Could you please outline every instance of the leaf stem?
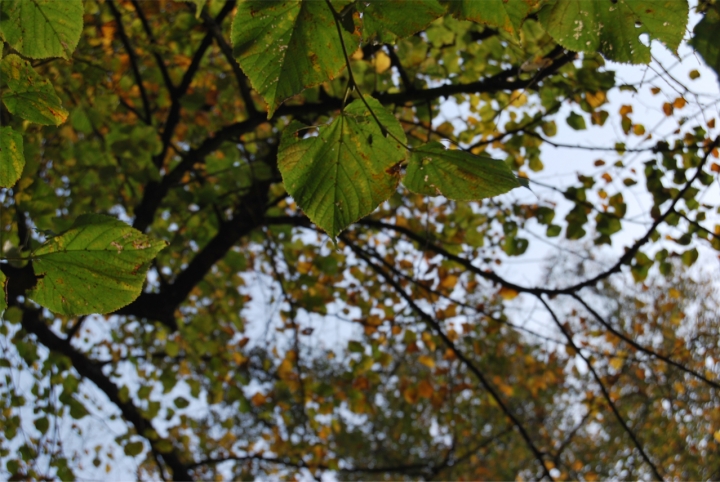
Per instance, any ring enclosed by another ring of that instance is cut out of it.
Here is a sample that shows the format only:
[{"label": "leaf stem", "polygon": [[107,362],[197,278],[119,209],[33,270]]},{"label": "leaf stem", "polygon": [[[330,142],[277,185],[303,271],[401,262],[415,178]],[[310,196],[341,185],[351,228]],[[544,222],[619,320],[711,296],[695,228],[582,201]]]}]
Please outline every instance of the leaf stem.
[{"label": "leaf stem", "polygon": [[349,58],[344,40],[340,23],[340,16],[334,8],[329,0],[325,0],[328,7],[332,13],[336,28],[340,41],[345,61],[348,71],[349,81],[356,89],[360,99],[368,110],[373,118],[380,128],[383,136],[387,137],[389,136],[408,150],[413,150],[408,145],[397,137],[382,124],[379,119],[366,100],[353,74]]}]

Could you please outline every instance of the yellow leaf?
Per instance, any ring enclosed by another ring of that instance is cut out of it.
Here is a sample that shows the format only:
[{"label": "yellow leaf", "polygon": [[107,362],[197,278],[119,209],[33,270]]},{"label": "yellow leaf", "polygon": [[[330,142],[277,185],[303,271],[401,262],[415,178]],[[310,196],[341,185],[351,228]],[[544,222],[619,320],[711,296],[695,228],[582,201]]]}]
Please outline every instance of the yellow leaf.
[{"label": "yellow leaf", "polygon": [[436,347],[436,343],[433,339],[431,334],[427,332],[423,332],[421,336],[423,343],[427,346],[430,351],[435,351]]},{"label": "yellow leaf", "polygon": [[421,355],[418,359],[419,362],[424,365],[431,369],[435,367],[435,363],[434,359],[426,355]]},{"label": "yellow leaf", "polygon": [[444,288],[451,289],[457,284],[458,279],[459,278],[455,275],[449,274],[451,275],[448,275],[441,281],[440,286]]},{"label": "yellow leaf", "polygon": [[515,290],[510,288],[505,287],[501,287],[499,291],[499,295],[505,300],[511,300],[517,297],[519,293]]},{"label": "yellow leaf", "polygon": [[594,93],[586,92],[586,99],[588,103],[592,108],[596,108],[605,103],[606,99],[606,95],[604,91],[599,91]]},{"label": "yellow leaf", "polygon": [[391,61],[388,55],[383,51],[381,50],[376,53],[374,65],[376,73],[382,73],[389,69],[391,65]]},{"label": "yellow leaf", "polygon": [[616,370],[620,370],[623,366],[624,362],[622,358],[614,357],[610,360],[610,366]]},{"label": "yellow leaf", "polygon": [[416,387],[412,386],[410,386],[403,391],[403,397],[407,403],[413,404],[417,402],[418,398],[418,391]]},{"label": "yellow leaf", "polygon": [[720,430],[716,431],[715,431],[713,436],[716,442],[720,443]]}]

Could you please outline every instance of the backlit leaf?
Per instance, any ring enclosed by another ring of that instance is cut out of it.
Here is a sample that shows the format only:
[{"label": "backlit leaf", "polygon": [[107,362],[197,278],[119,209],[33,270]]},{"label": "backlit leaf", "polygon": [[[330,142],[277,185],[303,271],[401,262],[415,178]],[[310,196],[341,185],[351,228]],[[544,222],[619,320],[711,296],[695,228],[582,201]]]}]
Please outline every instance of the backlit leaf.
[{"label": "backlit leaf", "polygon": [[[283,101],[305,89],[336,77],[345,64],[342,47],[332,12],[326,2],[313,0],[283,2],[262,0],[252,0],[239,3],[233,25],[231,36],[236,59],[256,90],[260,93],[268,104],[269,118]],[[361,37],[356,29],[351,35],[346,29],[341,29],[347,52],[351,53],[357,49]]]},{"label": "backlit leaf", "polygon": [[442,195],[452,200],[477,200],[505,193],[522,185],[506,163],[483,156],[477,156],[461,150],[447,150],[438,142],[432,142],[413,150],[403,183],[410,190],[417,193],[432,196]]},{"label": "backlit leaf", "polygon": [[52,238],[32,253],[33,268],[38,279],[36,286],[28,296],[36,302],[57,313],[71,315],[112,312],[132,302],[141,292],[149,262],[166,246],[166,242],[153,240],[123,222],[109,216],[89,214],[78,217],[69,230]]},{"label": "backlit leaf", "polygon": [[57,57],[69,59],[77,45],[83,28],[83,5],[82,0],[3,0],[0,4],[0,36],[15,50],[26,57],[38,59],[42,58]]},{"label": "backlit leaf", "polygon": [[451,0],[446,2],[450,13],[460,19],[473,21],[495,27],[516,36],[529,12],[531,11],[533,2],[525,0]]},{"label": "backlit leaf", "polygon": [[16,55],[9,55],[0,62],[0,78],[4,89],[2,99],[9,112],[22,118],[42,125],[58,125],[65,121],[68,115],[50,82],[38,75],[29,63]]},{"label": "backlit leaf", "polygon": [[559,44],[568,49],[579,52],[590,52],[599,51],[607,58],[618,62],[643,63],[650,63],[650,48],[642,43],[640,36],[645,33],[652,39],[660,40],[671,50],[675,52],[684,34],[688,16],[688,3],[684,0],[640,0],[594,1],[582,0],[554,0],[545,5],[538,13],[538,18],[542,26]]},{"label": "backlit leaf", "polygon": [[402,38],[413,34],[421,30],[446,11],[437,0],[420,0],[412,2],[412,15],[408,15],[408,3],[404,0],[376,0],[368,2],[359,2],[358,8],[363,15],[363,39],[370,39],[374,37],[377,42],[384,43],[394,41],[395,37]]},{"label": "backlit leaf", "polygon": [[0,187],[8,188],[13,186],[20,177],[25,163],[23,152],[23,140],[21,135],[10,127],[0,127]]},{"label": "backlit leaf", "polygon": [[[394,168],[406,158],[406,151],[402,145],[390,137],[386,137],[361,100],[355,100],[329,125],[320,127],[318,137],[299,138],[306,126],[294,121],[285,129],[278,154],[278,164],[286,189],[311,220],[333,237],[353,222],[370,213],[394,192],[399,180]],[[400,125],[393,115],[372,98],[367,98],[368,102],[381,122],[391,133],[404,142],[405,136]]]}]

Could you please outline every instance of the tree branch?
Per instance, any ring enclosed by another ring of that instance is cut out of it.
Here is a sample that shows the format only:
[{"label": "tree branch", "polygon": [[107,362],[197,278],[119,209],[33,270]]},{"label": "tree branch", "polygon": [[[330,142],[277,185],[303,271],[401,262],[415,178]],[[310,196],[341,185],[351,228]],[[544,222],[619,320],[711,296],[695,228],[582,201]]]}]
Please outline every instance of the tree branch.
[{"label": "tree branch", "polygon": [[144,111],[144,122],[148,125],[152,125],[152,112],[150,106],[148,97],[145,89],[139,69],[137,55],[130,43],[129,39],[125,31],[122,21],[122,16],[112,0],[108,0],[107,3],[116,22],[117,26],[117,31],[121,41],[125,49],[128,54],[132,70],[141,95]]},{"label": "tree branch", "polygon": [[188,468],[182,461],[182,457],[174,448],[168,452],[161,452],[156,443],[161,439],[148,437],[148,433],[157,434],[151,421],[145,418],[130,400],[126,401],[121,401],[119,388],[106,376],[102,372],[101,368],[71,346],[70,342],[59,337],[48,327],[41,317],[41,311],[22,305],[23,314],[21,324],[26,331],[35,335],[39,341],[50,350],[66,357],[70,360],[74,369],[83,377],[91,381],[107,396],[109,400],[119,408],[123,416],[134,428],[137,434],[145,438],[149,444],[153,455],[164,461],[173,472],[173,480],[180,481],[191,480]]},{"label": "tree branch", "polygon": [[411,296],[401,287],[397,281],[372,261],[367,253],[349,240],[346,235],[340,234],[339,238],[360,258],[364,260],[368,266],[385,280],[406,302],[420,318],[432,327],[445,344],[454,354],[475,376],[483,387],[487,391],[503,413],[518,430],[521,436],[541,467],[544,474],[549,480],[554,480],[545,464],[543,454],[537,447],[521,422],[512,412],[479,368],[459,350],[442,329],[438,321],[429,315],[417,305]]},{"label": "tree branch", "polygon": [[623,418],[601,379],[591,362],[580,350],[574,342],[571,335],[559,320],[552,309],[541,295],[535,296],[544,306],[557,326],[562,332],[574,350],[583,360],[587,365],[595,380],[598,384],[605,399],[619,423],[631,439],[644,460],[650,467],[655,477],[659,480],[664,480],[664,478],[646,453],[636,434],[632,431]]},{"label": "tree branch", "polygon": [[[169,73],[162,57],[158,52],[154,51],[151,53],[155,59],[169,93],[172,97],[175,91],[175,87],[169,75]],[[154,46],[158,45],[157,41],[147,20],[137,0],[130,0],[142,24],[144,30],[150,41]]]}]

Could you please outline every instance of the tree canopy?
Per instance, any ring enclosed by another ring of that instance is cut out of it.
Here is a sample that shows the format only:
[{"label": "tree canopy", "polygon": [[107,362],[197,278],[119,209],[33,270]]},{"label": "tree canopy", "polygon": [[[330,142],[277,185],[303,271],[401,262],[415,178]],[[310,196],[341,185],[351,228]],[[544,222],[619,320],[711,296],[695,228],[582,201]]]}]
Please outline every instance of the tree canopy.
[{"label": "tree canopy", "polygon": [[[258,477],[376,479],[710,479],[720,477],[720,443],[718,310],[720,301],[712,281],[690,267],[720,249],[717,100],[695,87],[720,71],[720,48],[716,40],[720,2],[702,0],[691,10],[685,0],[244,0],[5,0],[0,3],[0,280],[4,288],[0,329],[0,474],[7,479],[73,479],[105,471],[163,480],[245,479]],[[555,250],[543,277],[525,265],[549,243]],[[655,56],[660,47],[671,63],[705,62],[679,76]],[[619,70],[640,72],[639,81],[622,79]],[[590,162],[579,160],[578,152],[601,156]],[[575,140],[588,131],[598,143]]]}]

